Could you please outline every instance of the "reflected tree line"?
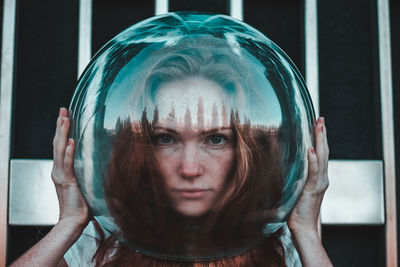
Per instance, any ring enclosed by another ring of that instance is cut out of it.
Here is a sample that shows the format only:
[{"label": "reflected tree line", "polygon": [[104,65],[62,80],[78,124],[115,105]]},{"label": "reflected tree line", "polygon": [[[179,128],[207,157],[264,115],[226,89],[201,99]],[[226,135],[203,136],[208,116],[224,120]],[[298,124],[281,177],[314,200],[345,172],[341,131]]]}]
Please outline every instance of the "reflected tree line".
[{"label": "reflected tree line", "polygon": [[172,103],[170,112],[165,116],[160,115],[158,105],[154,108],[152,121],[148,119],[148,114],[146,108],[143,109],[140,119],[134,120],[129,116],[125,118],[118,117],[114,129],[104,129],[106,135],[112,137],[116,135],[123,128],[135,125],[140,125],[147,124],[150,126],[159,126],[173,128],[180,128],[189,129],[193,131],[199,131],[212,129],[222,127],[229,127],[234,124],[245,130],[255,129],[262,130],[271,135],[278,135],[279,129],[276,127],[270,126],[263,124],[252,124],[250,119],[245,114],[241,117],[238,109],[231,108],[229,114],[226,105],[222,102],[220,112],[216,103],[213,103],[210,116],[205,116],[203,100],[199,98],[197,109],[197,115],[194,120],[189,108],[186,108],[184,116],[178,116],[174,105]]}]

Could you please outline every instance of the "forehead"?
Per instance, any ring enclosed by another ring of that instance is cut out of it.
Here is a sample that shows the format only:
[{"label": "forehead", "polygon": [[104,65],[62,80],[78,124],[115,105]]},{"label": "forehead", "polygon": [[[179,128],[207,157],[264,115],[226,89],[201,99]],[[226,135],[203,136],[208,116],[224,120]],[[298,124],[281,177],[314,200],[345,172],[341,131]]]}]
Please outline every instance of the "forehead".
[{"label": "forehead", "polygon": [[199,123],[198,119],[202,117],[203,122],[212,121],[214,112],[214,120],[222,115],[222,107],[227,105],[229,101],[228,96],[223,88],[217,83],[205,78],[195,76],[197,77],[189,77],[182,80],[176,80],[169,82],[163,83],[157,91],[155,95],[155,103],[159,111],[160,119],[170,117],[172,111],[177,120],[180,118],[184,119],[190,116],[191,123],[195,124]]},{"label": "forehead", "polygon": [[157,91],[155,97],[156,102],[159,107],[169,104],[173,103],[176,109],[180,106],[190,106],[193,104],[197,105],[200,98],[201,98],[204,104],[216,102],[221,102],[228,97],[221,86],[215,82],[205,78],[196,76],[194,77],[189,77],[185,79],[181,80],[174,80],[169,82],[163,83]]}]

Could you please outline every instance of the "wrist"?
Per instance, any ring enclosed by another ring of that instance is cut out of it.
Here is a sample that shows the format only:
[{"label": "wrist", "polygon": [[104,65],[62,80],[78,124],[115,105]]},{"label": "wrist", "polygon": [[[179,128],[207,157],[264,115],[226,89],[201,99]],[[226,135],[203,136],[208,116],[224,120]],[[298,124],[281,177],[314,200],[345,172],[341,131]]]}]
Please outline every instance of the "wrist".
[{"label": "wrist", "polygon": [[65,225],[85,228],[88,223],[89,219],[89,214],[88,210],[83,208],[83,209],[72,212],[63,212],[59,217],[59,222]]},{"label": "wrist", "polygon": [[315,221],[302,222],[292,221],[288,221],[288,227],[292,234],[299,234],[303,233],[304,234],[311,234],[318,233],[318,221],[314,222]]},{"label": "wrist", "polygon": [[318,235],[318,230],[311,227],[307,228],[306,227],[302,228],[290,229],[292,235],[295,240],[299,242],[299,241],[303,241],[320,240],[319,233]]},{"label": "wrist", "polygon": [[83,222],[85,223],[72,219],[74,218],[62,218],[64,219],[60,219],[54,227],[54,228],[58,229],[67,235],[70,235],[73,239],[77,239],[81,234],[85,228],[88,222]]},{"label": "wrist", "polygon": [[331,267],[333,266],[323,246],[317,230],[310,227],[310,228],[295,229],[297,230],[292,232],[292,237],[293,243],[296,248],[298,252],[303,266],[327,266]]}]

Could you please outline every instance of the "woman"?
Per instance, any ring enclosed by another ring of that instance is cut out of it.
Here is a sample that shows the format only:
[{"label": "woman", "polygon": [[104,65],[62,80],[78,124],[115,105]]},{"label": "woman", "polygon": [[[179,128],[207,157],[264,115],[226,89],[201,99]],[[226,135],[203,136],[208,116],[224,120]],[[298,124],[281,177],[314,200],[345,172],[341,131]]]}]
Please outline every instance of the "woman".
[{"label": "woman", "polygon": [[[139,245],[146,245],[147,249],[175,255],[210,256],[216,253],[221,254],[227,251],[235,251],[263,242],[262,229],[266,221],[251,220],[245,216],[261,210],[272,209],[277,206],[282,188],[282,184],[277,137],[274,130],[251,129],[250,125],[240,124],[231,111],[230,119],[227,115],[220,116],[215,115],[212,123],[212,109],[202,107],[203,98],[199,96],[199,91],[211,101],[221,100],[222,88],[204,77],[190,77],[173,81],[161,86],[159,90],[163,95],[159,106],[161,111],[169,104],[164,95],[180,95],[179,99],[174,99],[174,119],[169,111],[169,117],[149,122],[144,111],[140,123],[124,122],[115,140],[107,177],[105,181],[105,192],[109,209],[124,238]],[[209,125],[194,119],[188,121],[180,120],[178,114],[190,116],[190,109],[180,104],[198,101],[197,115],[191,117],[210,121]],[[266,206],[266,195],[270,201]],[[178,110],[180,105],[185,110]],[[221,112],[226,107],[222,105]],[[194,229],[182,230],[189,227]],[[224,121],[221,117],[227,117]]]},{"label": "woman", "polygon": [[[211,53],[197,44],[196,51],[181,48],[163,57],[152,69],[142,90],[149,93],[134,97],[147,103],[139,121],[123,120],[116,126],[118,134],[114,139],[112,156],[104,182],[107,205],[124,238],[138,246],[146,244],[146,248],[159,253],[196,257],[236,252],[263,242],[262,229],[265,225],[265,220],[251,220],[249,215],[254,216],[257,212],[276,209],[280,201],[283,184],[277,129],[253,126],[247,117],[241,122],[238,109],[234,112],[232,103],[245,102],[243,98],[245,86],[238,86],[237,75],[233,78],[231,73],[239,73],[232,66],[237,59],[222,51]],[[197,229],[182,231],[189,226]],[[147,118],[149,113],[154,115],[152,119]]]},{"label": "woman", "polygon": [[[66,108],[61,108],[59,117],[57,121],[57,128],[54,140],[54,165],[52,176],[55,183],[60,206],[60,219],[50,233],[15,262],[11,266],[67,266],[63,256],[68,249],[79,237],[89,221],[89,215],[88,208],[78,188],[73,172],[73,162],[74,140],[67,140],[69,121]],[[320,207],[323,195],[327,187],[327,178],[326,174],[328,149],[326,138],[326,130],[323,119],[321,117],[317,122],[315,129],[316,141],[315,151],[312,147],[308,152],[309,164],[309,173],[305,187],[299,201],[291,215],[288,224],[301,259],[303,266],[332,266],[318,236],[317,227]],[[244,263],[247,259],[241,259]],[[149,258],[145,258],[149,263]]]},{"label": "woman", "polygon": [[[232,98],[230,93],[234,89],[236,95],[243,95],[246,90],[226,74],[227,70],[215,71],[223,56],[217,57],[212,53],[208,58],[205,53],[182,52],[178,55],[166,58],[157,63],[146,80],[143,91],[149,90],[154,99],[145,103],[140,122],[124,121],[114,142],[110,164],[104,180],[107,205],[119,229],[119,235],[129,242],[141,245],[159,255],[171,253],[183,256],[189,254],[199,258],[219,250],[236,251],[235,256],[194,262],[170,261],[145,256],[130,249],[113,236],[107,238],[97,224],[100,240],[96,250],[91,252],[96,266],[286,266],[285,249],[281,243],[282,229],[266,239],[259,239],[260,220],[250,221],[242,212],[249,214],[258,210],[274,210],[278,205],[281,195],[282,184],[277,129],[259,129],[251,126],[247,119],[240,123],[240,117],[233,107],[241,106],[240,97]],[[89,221],[88,208],[80,193],[74,176],[73,165],[74,141],[66,138],[70,124],[66,110],[62,108],[59,115],[54,143],[54,165],[52,174],[60,204],[60,220],[49,234],[14,264],[26,263],[49,266],[65,266],[64,254],[78,238]],[[309,173],[303,193],[289,220],[288,225],[304,266],[327,266],[331,265],[318,237],[317,230],[319,211],[323,195],[328,185],[327,174],[328,150],[324,120],[319,118],[315,127],[316,149],[310,148],[308,152]],[[196,225],[196,231],[181,229],[185,225]],[[250,246],[243,251],[239,251],[245,239]],[[146,110],[154,111],[152,120],[148,120]],[[257,179],[261,174],[272,179]],[[203,103],[214,103],[204,108]],[[218,62],[212,62],[213,58],[218,58]],[[135,95],[134,99],[144,99]]]}]

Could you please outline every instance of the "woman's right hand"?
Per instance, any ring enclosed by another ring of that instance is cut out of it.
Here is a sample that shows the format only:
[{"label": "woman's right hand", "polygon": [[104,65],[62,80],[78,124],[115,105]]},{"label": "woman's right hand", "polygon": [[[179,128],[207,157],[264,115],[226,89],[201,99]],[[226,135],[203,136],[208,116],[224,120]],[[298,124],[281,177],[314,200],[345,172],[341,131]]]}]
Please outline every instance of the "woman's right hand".
[{"label": "woman's right hand", "polygon": [[73,139],[68,139],[68,133],[70,125],[70,121],[68,117],[68,112],[66,108],[60,108],[59,115],[57,119],[57,124],[55,136],[53,142],[53,166],[51,174],[56,189],[60,210],[59,222],[67,223],[70,225],[83,229],[88,224],[89,218],[89,212],[88,207],[79,189],[77,181],[74,172],[74,155],[75,143]]}]

